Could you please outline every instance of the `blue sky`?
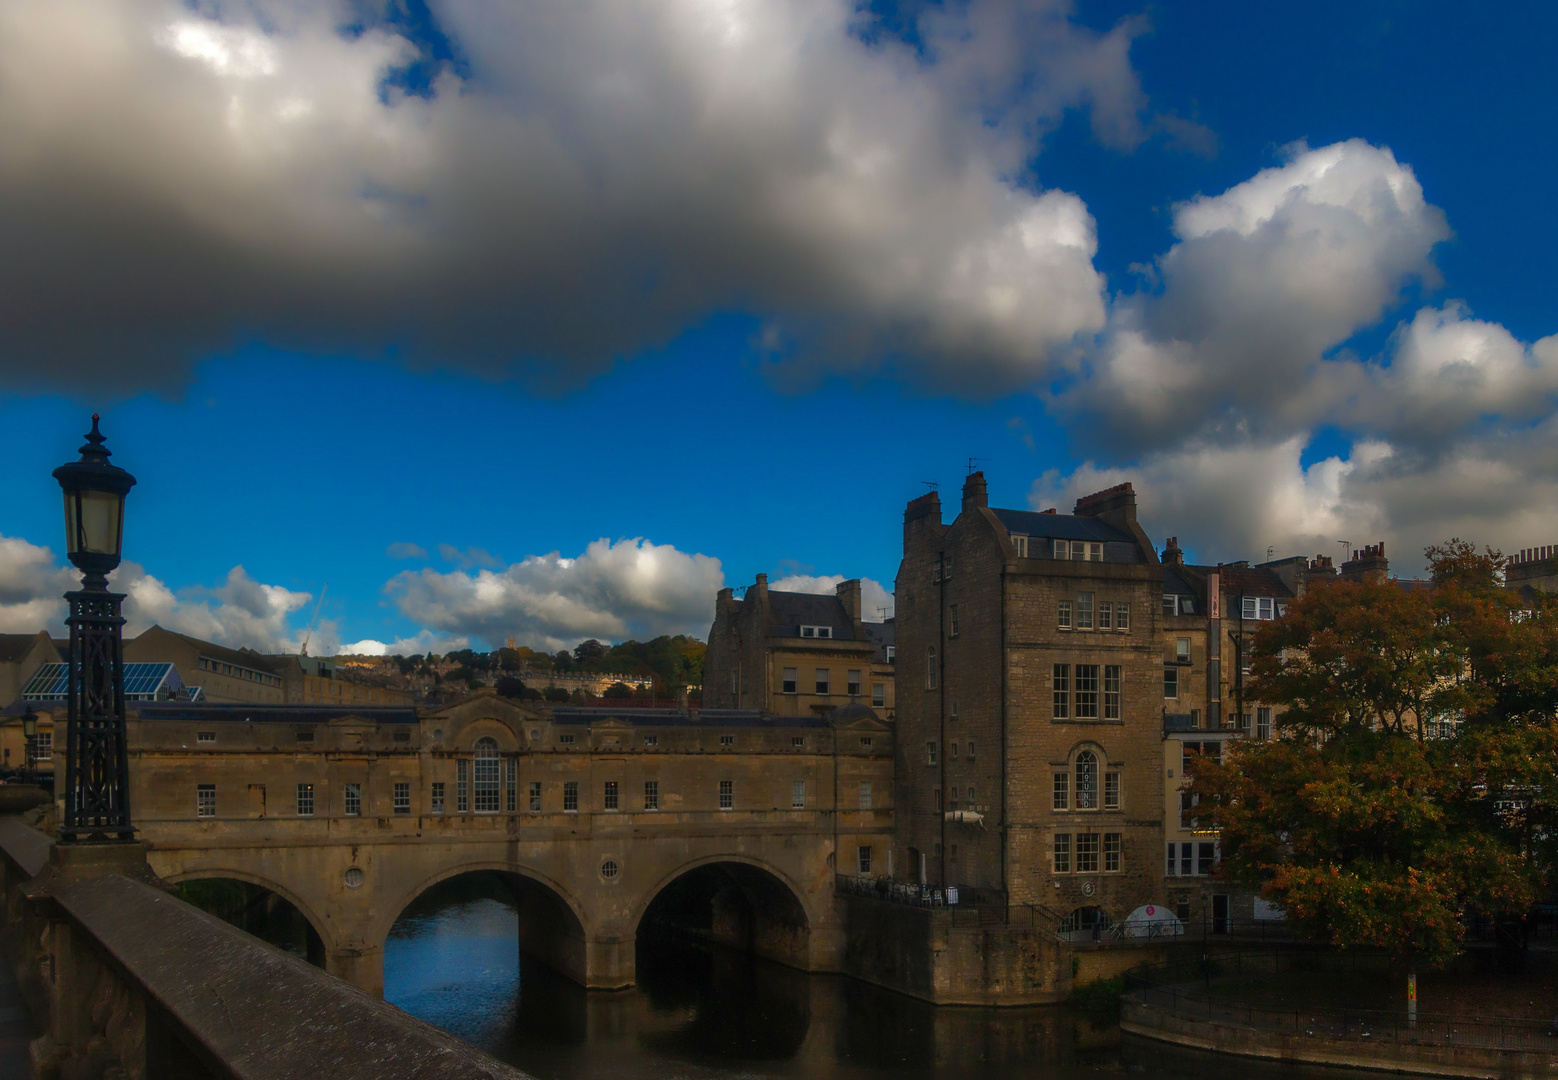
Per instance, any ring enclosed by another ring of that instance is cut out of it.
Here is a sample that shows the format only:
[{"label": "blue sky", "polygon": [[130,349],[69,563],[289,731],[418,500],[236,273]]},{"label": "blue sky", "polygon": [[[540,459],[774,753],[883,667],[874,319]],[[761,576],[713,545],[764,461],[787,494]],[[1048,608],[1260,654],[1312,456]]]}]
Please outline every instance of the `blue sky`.
[{"label": "blue sky", "polygon": [[[87,48],[62,11],[122,37],[142,66],[105,69],[84,95],[35,80],[43,105],[19,106],[0,84],[0,127],[37,153],[0,156],[0,227],[17,240],[0,311],[0,491],[0,631],[57,622],[59,515],[51,468],[72,456],[94,408],[120,463],[137,474],[122,574],[135,618],[263,649],[295,645],[328,581],[315,650],[368,640],[409,648],[699,631],[719,584],[861,575],[892,588],[903,504],[934,481],[953,497],[972,456],[1002,504],[1052,506],[1121,478],[1135,480],[1148,530],[1210,560],[1320,551],[1387,538],[1398,572],[1415,573],[1422,544],[1458,533],[1509,550],[1558,540],[1550,480],[1558,364],[1546,266],[1558,229],[1551,193],[1558,91],[1544,75],[1558,20],[1546,5],[968,4],[859,11],[820,0],[805,16],[750,2],[711,39],[702,4],[602,5],[572,24],[516,4],[514,17],[487,20],[479,4],[394,5],[354,27],[328,4],[190,5],[70,2],[0,28],[0,69],[65,70]],[[976,252],[976,275],[926,272]]]}]

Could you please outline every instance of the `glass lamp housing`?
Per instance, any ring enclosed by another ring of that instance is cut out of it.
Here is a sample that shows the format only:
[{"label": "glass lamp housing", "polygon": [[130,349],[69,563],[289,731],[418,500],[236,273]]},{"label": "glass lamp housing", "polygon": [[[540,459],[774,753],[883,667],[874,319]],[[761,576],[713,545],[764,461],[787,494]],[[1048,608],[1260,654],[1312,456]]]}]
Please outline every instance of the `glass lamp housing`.
[{"label": "glass lamp housing", "polygon": [[128,472],[107,462],[110,454],[98,429],[98,416],[94,413],[92,430],[86,437],[88,442],[80,448],[81,460],[57,467],[53,474],[61,486],[64,498],[67,555],[78,568],[89,574],[107,574],[118,566],[121,556],[125,497],[136,481]]}]

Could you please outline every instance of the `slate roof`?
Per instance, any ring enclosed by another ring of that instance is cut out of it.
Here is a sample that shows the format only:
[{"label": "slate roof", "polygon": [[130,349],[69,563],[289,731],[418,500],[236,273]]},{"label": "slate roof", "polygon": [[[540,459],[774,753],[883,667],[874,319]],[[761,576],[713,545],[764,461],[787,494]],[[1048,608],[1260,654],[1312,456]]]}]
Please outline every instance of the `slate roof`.
[{"label": "slate roof", "polygon": [[828,626],[833,629],[832,640],[854,640],[853,621],[836,595],[785,592],[770,590],[768,594],[772,621],[769,631],[771,637],[800,637],[800,625]]},{"label": "slate roof", "polygon": [[1231,596],[1279,597],[1291,597],[1295,595],[1274,571],[1258,566],[1247,566],[1232,564],[1219,567],[1196,567],[1203,574],[1220,570],[1222,591]]},{"label": "slate roof", "polygon": [[814,716],[766,716],[757,710],[709,709],[692,713],[672,708],[617,708],[593,707],[559,707],[553,710],[554,723],[566,726],[585,726],[602,720],[613,719],[635,726],[774,727],[798,727],[816,728],[829,726],[826,718]]},{"label": "slate roof", "polygon": [[1163,594],[1185,595],[1205,599],[1205,577],[1196,580],[1195,575],[1183,573],[1182,568],[1173,564],[1163,564]]},{"label": "slate roof", "polygon": [[273,674],[280,674],[287,656],[269,657],[248,648],[234,649],[157,626],[153,627],[181,640],[198,651],[201,655],[227,663]]},{"label": "slate roof", "polygon": [[38,643],[38,634],[0,634],[0,663],[15,662],[22,660]]},{"label": "slate roof", "polygon": [[1127,543],[1135,547],[1135,537],[1094,517],[1039,513],[1026,511],[992,508],[993,512],[1010,533],[1056,539]]},{"label": "slate roof", "polygon": [[352,716],[377,724],[413,724],[418,722],[417,709],[409,707],[366,707],[303,705],[296,706],[232,704],[144,703],[135,708],[141,719],[146,720],[317,724]]},{"label": "slate roof", "polygon": [[887,663],[886,646],[896,645],[896,622],[891,620],[883,623],[863,623],[864,630],[866,639],[874,645],[874,662]]}]

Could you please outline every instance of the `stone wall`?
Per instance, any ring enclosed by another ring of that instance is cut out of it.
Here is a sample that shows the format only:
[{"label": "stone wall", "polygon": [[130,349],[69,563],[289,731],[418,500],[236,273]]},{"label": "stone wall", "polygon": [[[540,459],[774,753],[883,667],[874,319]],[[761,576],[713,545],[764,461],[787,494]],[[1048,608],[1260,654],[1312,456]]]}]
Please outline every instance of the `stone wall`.
[{"label": "stone wall", "polygon": [[1047,925],[1011,926],[998,923],[983,926],[979,911],[919,908],[850,894],[839,899],[845,907],[845,974],[936,1004],[987,1005],[1027,1005],[1060,1002],[1069,996],[1071,988],[1070,952]]}]

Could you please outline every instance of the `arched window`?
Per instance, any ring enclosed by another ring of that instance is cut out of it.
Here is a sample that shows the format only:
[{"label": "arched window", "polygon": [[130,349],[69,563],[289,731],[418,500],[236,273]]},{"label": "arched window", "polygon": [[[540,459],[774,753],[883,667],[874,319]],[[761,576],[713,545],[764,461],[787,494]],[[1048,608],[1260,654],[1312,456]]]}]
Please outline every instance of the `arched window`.
[{"label": "arched window", "polygon": [[937,655],[935,647],[931,646],[927,650],[926,689],[936,689],[938,685],[938,678]]},{"label": "arched window", "polygon": [[1083,750],[1077,754],[1075,762],[1075,807],[1080,810],[1098,809],[1098,765],[1097,756],[1090,750]]},{"label": "arched window", "polygon": [[499,808],[499,782],[500,760],[498,745],[494,738],[484,737],[474,744],[474,808],[476,812],[497,812]]}]

